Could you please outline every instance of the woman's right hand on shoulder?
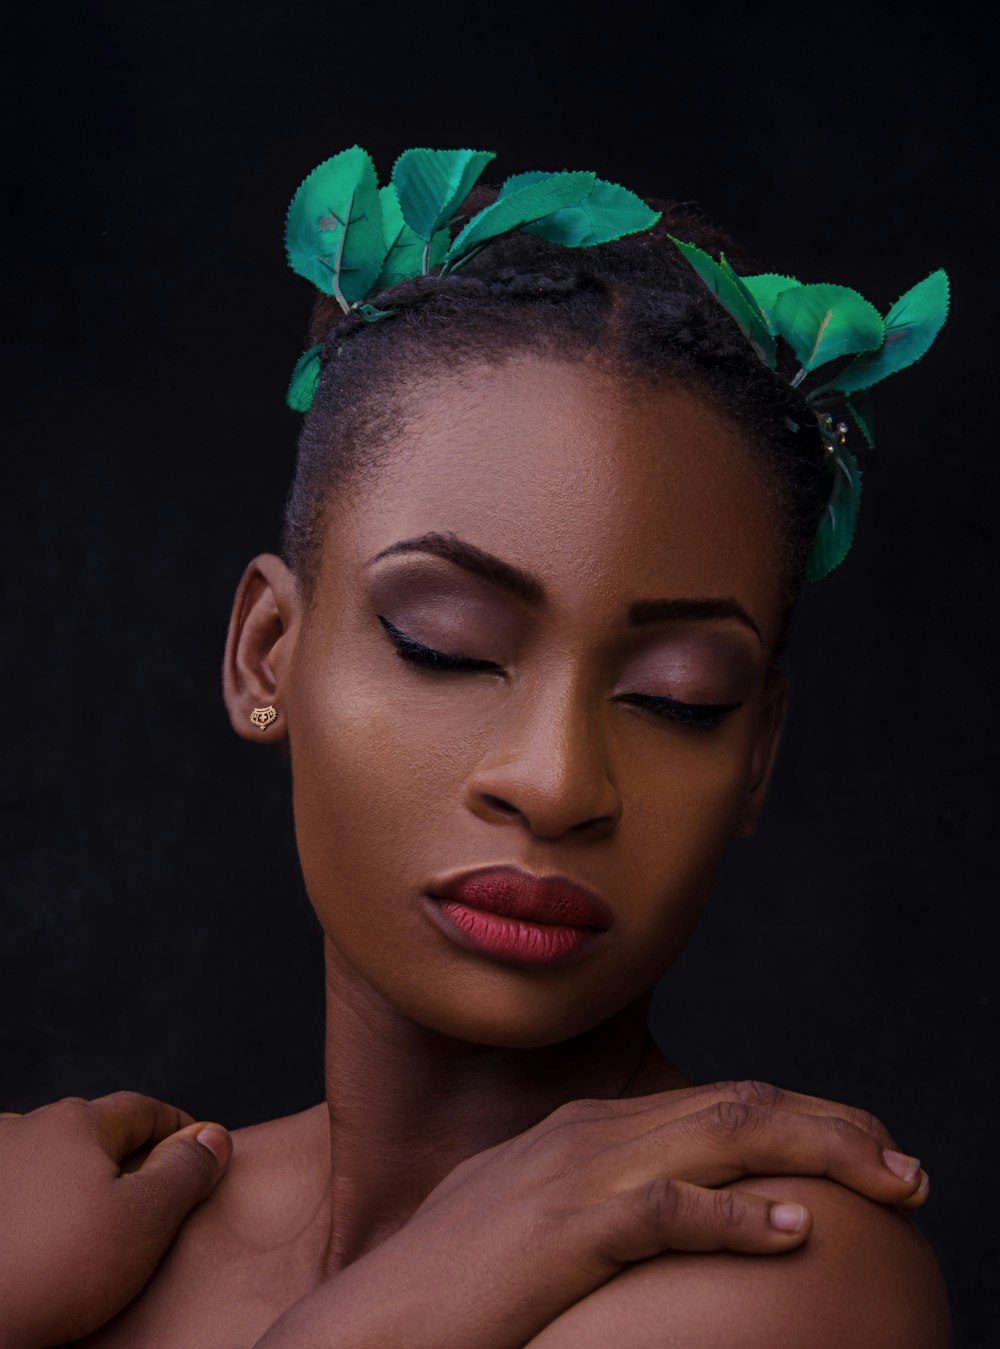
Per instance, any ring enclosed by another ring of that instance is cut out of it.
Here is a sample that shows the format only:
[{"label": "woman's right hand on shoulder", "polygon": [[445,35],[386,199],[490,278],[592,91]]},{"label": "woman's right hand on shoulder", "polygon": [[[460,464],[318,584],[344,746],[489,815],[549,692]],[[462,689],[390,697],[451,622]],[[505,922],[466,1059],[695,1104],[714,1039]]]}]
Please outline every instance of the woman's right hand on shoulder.
[{"label": "woman's right hand on shoulder", "polygon": [[[231,1159],[232,1143],[224,1127],[197,1122],[179,1109],[135,1092],[122,1091],[91,1100],[72,1096],[22,1114],[0,1113],[0,1344],[5,1349],[43,1349],[77,1339],[99,1327],[135,1298],[148,1281],[191,1209],[211,1192]],[[139,1166],[128,1156],[151,1148]]]},{"label": "woman's right hand on shoulder", "polygon": [[448,1174],[400,1230],[289,1309],[258,1342],[258,1349],[315,1349],[335,1342],[340,1349],[404,1343],[412,1349],[512,1349],[524,1345],[569,1307],[633,1263],[670,1251],[727,1251],[778,1255],[807,1241],[812,1218],[802,1205],[778,1204],[746,1190],[726,1190],[726,1184],[744,1177],[790,1175],[828,1177],[878,1202],[913,1208],[926,1198],[927,1178],[917,1169],[905,1180],[910,1159],[901,1157],[885,1127],[866,1111],[752,1082],[728,1082],[623,1100],[572,1100],[523,1133],[468,1158]]}]

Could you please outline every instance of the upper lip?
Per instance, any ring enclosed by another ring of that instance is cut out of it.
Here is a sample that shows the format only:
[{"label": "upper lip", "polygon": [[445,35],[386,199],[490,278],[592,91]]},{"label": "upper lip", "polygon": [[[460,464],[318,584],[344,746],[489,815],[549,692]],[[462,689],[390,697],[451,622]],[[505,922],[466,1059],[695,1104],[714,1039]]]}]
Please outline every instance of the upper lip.
[{"label": "upper lip", "polygon": [[486,866],[455,873],[431,885],[426,892],[433,897],[449,899],[486,911],[540,923],[584,927],[609,928],[613,922],[613,913],[604,900],[593,890],[560,874],[536,874],[516,863]]}]

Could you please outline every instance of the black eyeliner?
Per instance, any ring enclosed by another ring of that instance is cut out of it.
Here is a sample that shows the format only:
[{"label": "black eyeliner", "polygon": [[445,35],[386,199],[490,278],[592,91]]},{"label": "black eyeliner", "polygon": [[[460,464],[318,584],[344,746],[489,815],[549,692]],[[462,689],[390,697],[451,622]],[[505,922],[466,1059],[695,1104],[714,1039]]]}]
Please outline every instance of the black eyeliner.
[{"label": "black eyeliner", "polygon": [[742,706],[741,702],[725,704],[692,704],[670,698],[651,695],[629,695],[628,700],[661,716],[684,724],[702,728],[707,728],[717,725],[727,713]]},{"label": "black eyeliner", "polygon": [[[726,704],[693,704],[662,696],[634,694],[622,700],[636,705],[666,720],[701,729],[708,729],[717,725],[727,713],[741,706],[741,702]],[[381,615],[376,615],[392,641],[398,656],[409,664],[442,670],[463,671],[496,671],[500,668],[493,662],[480,661],[473,658],[446,654],[418,642],[401,631]]]},{"label": "black eyeliner", "polygon": [[388,633],[400,657],[414,664],[446,670],[495,670],[499,668],[492,662],[485,662],[466,657],[450,655],[434,650],[408,636],[380,615],[376,615]]}]

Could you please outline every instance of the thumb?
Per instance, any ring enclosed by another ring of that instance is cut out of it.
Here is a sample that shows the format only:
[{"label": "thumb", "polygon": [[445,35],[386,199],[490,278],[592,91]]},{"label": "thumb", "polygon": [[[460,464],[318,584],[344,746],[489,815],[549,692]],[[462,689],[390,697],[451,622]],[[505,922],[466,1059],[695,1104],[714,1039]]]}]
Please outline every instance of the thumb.
[{"label": "thumb", "polygon": [[176,1228],[195,1205],[210,1194],[228,1166],[233,1149],[231,1136],[224,1126],[213,1122],[198,1122],[178,1130],[157,1144],[138,1171],[122,1177],[122,1181],[135,1180],[137,1189],[153,1200],[153,1205],[164,1222]]}]

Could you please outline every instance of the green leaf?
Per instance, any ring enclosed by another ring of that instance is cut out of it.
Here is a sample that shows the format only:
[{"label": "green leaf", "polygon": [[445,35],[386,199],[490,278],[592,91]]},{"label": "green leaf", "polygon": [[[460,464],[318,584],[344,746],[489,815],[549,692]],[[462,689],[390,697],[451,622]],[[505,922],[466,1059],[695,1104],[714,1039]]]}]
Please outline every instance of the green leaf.
[{"label": "green leaf", "polygon": [[844,446],[836,445],[832,451],[834,478],[830,498],[819,525],[806,570],[807,580],[820,580],[844,560],[851,547],[857,518],[861,487],[861,473],[854,456]]},{"label": "green leaf", "polygon": [[438,230],[447,222],[478,179],[486,165],[496,157],[495,153],[467,149],[445,150],[414,148],[403,152],[394,163],[391,178],[397,192],[402,214],[408,226],[424,241],[430,241]]},{"label": "green leaf", "polygon": [[765,318],[752,294],[736,275],[724,257],[721,265],[696,246],[670,235],[670,238],[720,303],[735,320],[762,360],[771,369],[775,369],[776,357],[774,342]]},{"label": "green leaf", "polygon": [[874,448],[873,427],[873,410],[870,400],[866,398],[862,400],[854,399],[846,399],[846,406],[852,418],[864,437],[869,449]]},{"label": "green leaf", "polygon": [[356,145],[323,162],[308,175],[294,195],[286,217],[285,242],[289,265],[325,293],[335,296],[345,310],[348,302],[366,296],[380,270],[384,251],[380,201],[374,165],[369,155]]},{"label": "green leaf", "polygon": [[479,250],[487,241],[534,223],[564,207],[577,205],[589,195],[597,178],[592,172],[561,172],[551,174],[513,190],[474,215],[452,242],[444,263],[443,271],[453,270]]},{"label": "green leaf", "polygon": [[833,387],[846,393],[867,389],[880,380],[914,363],[923,356],[935,340],[947,317],[949,301],[949,279],[944,269],[938,269],[908,291],[893,305],[885,319],[885,338],[881,348],[861,356],[845,368],[833,383]]},{"label": "green leaf", "polygon": [[773,309],[778,295],[785,290],[803,284],[796,278],[780,274],[765,273],[746,276],[741,279],[750,292],[764,315],[770,331],[774,334]]},{"label": "green leaf", "polygon": [[810,371],[840,356],[871,350],[881,345],[884,333],[883,321],[877,310],[857,292],[847,287],[824,283],[803,285],[785,290],[778,295],[773,308],[773,319],[777,333],[786,340],[795,352],[803,371]]},{"label": "green leaf", "polygon": [[[593,246],[650,228],[661,218],[661,212],[653,211],[640,197],[619,185],[597,178],[588,196],[578,204],[561,208],[533,224],[524,226],[524,231],[569,247]],[[529,171],[508,177],[500,187],[499,200],[522,188],[556,176],[552,172]]]},{"label": "green leaf", "polygon": [[501,185],[498,194],[498,200],[510,195],[514,191],[552,177],[552,171],[526,171],[518,174],[509,176]]},{"label": "green leaf", "polygon": [[321,374],[320,356],[323,349],[323,344],[318,344],[307,350],[299,359],[294,369],[286,396],[286,403],[295,411],[305,413],[311,406]]},{"label": "green leaf", "polygon": [[751,320],[751,327],[747,334],[758,355],[771,370],[776,368],[776,349],[775,342],[766,318],[752,293],[733,269],[724,253],[720,253],[719,266],[729,281],[743,297]]},{"label": "green leaf", "polygon": [[[380,189],[385,255],[381,270],[371,289],[374,293],[424,272],[426,242],[405,222],[394,183],[389,183]],[[428,268],[442,261],[447,250],[450,232],[443,227],[432,236],[426,260]]]},{"label": "green leaf", "polygon": [[[568,247],[587,247],[611,241],[652,227],[660,218],[662,213],[652,210],[640,197],[617,184],[597,179],[587,197],[577,204],[558,209],[535,223],[524,226],[525,231]],[[516,176],[523,180],[534,175],[524,174]]]}]

